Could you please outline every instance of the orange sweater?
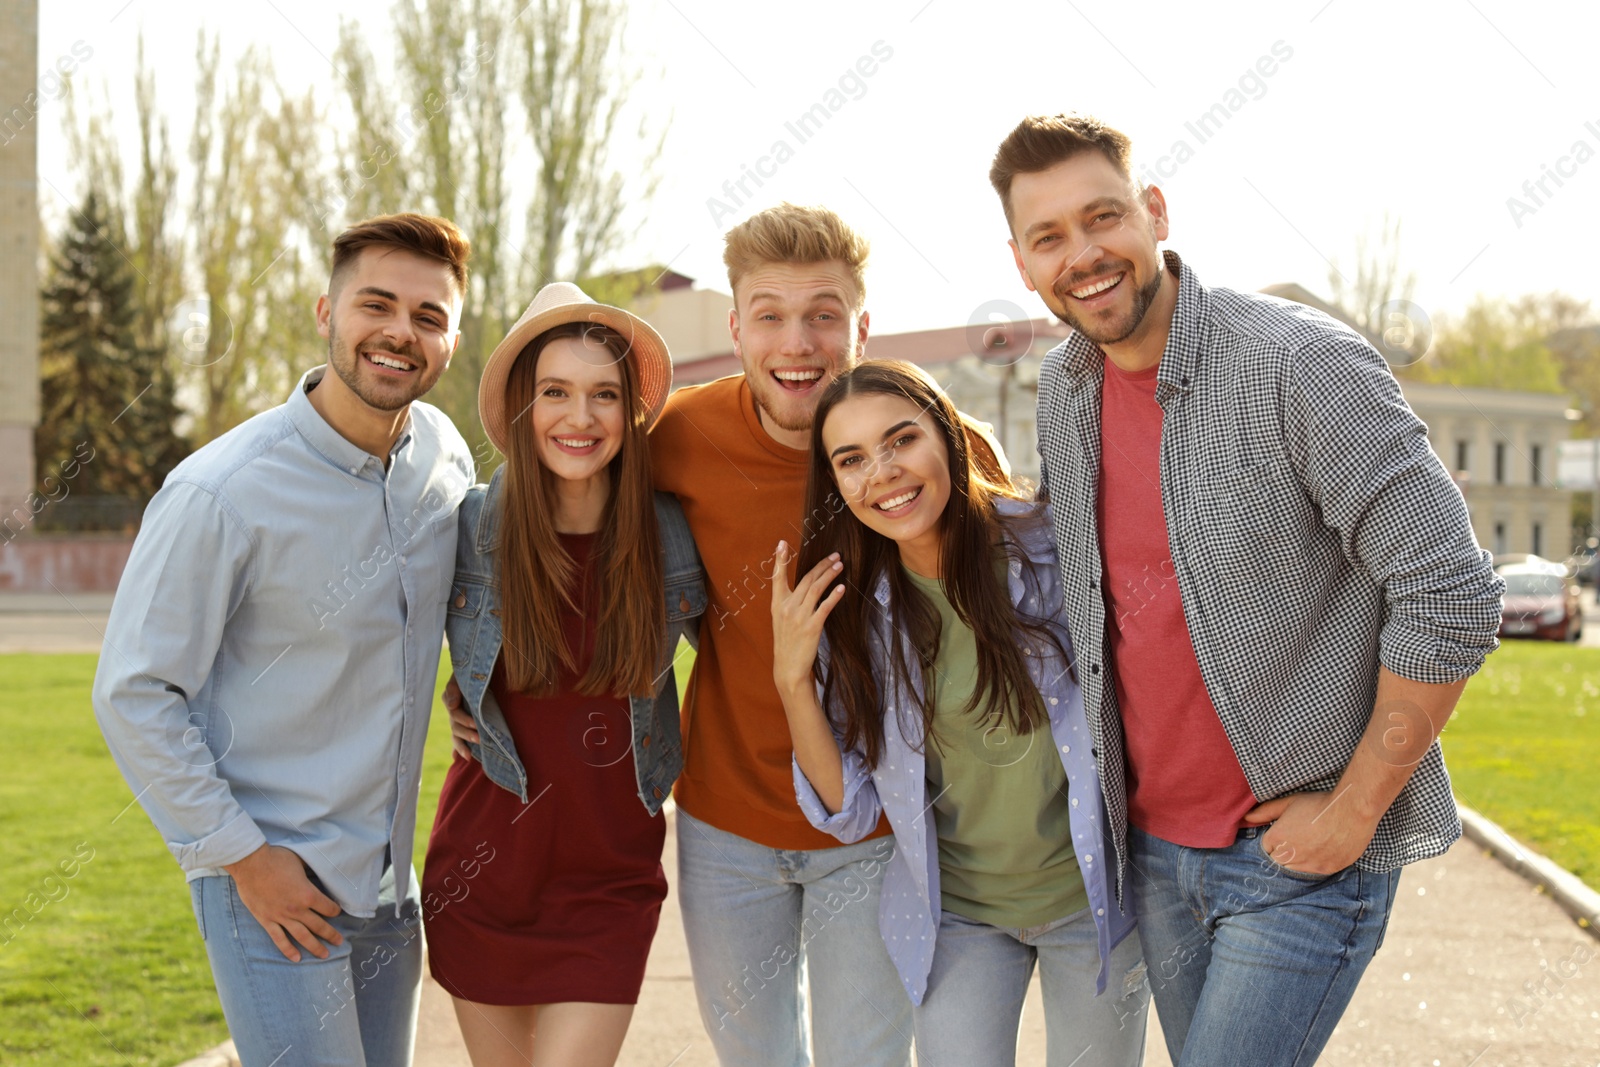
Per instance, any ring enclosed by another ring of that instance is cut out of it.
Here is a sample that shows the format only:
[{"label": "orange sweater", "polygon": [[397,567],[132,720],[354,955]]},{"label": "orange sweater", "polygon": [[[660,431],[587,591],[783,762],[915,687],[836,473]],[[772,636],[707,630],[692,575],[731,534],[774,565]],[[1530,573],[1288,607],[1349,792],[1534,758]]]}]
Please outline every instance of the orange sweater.
[{"label": "orange sweater", "polygon": [[[741,375],[679,390],[671,396],[650,440],[655,488],[678,495],[710,578],[710,601],[700,627],[699,651],[683,708],[685,763],[674,794],[678,804],[697,819],[771,848],[805,850],[839,846],[839,840],[812,827],[796,803],[791,769],[792,745],[785,714],[774,687],[770,573],[778,540],[797,548],[801,540],[808,453],[778,444],[761,428],[750,391]],[[882,820],[873,837],[890,832]]]}]

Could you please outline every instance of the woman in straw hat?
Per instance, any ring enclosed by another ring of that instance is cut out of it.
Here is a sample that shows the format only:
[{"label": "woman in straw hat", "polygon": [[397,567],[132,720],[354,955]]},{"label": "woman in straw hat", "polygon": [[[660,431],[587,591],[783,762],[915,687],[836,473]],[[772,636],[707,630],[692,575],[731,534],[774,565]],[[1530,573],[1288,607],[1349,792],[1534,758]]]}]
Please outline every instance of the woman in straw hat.
[{"label": "woman in straw hat", "polygon": [[1042,506],[1022,499],[978,425],[964,421],[927,373],[908,363],[869,360],[836,379],[819,399],[813,429],[806,512],[836,515],[799,553],[799,578],[791,591],[786,571],[793,552],[779,545],[774,576],[775,677],[793,735],[796,794],[811,823],[849,843],[867,836],[886,812],[897,846],[885,873],[880,912],[881,934],[912,1001],[918,1061],[924,1066],[1013,1063],[1023,998],[1035,965],[1043,981],[1049,1063],[1129,1067],[1142,1061],[1146,989],[1139,943],[1114,894],[1101,792],[1065,629],[1053,537]]},{"label": "woman in straw hat", "polygon": [[659,813],[683,762],[672,658],[680,636],[691,637],[706,601],[704,571],[676,500],[650,491],[647,435],[670,389],[671,366],[665,344],[649,325],[625,311],[595,303],[573,284],[547,285],[489,358],[480,383],[479,408],[486,435],[507,458],[488,485],[471,488],[460,510],[457,560],[446,630],[454,673],[481,740],[446,774],[422,885],[431,972],[452,997],[473,1064],[613,1064],[628,1028],[667,887],[660,860],[666,831]]}]

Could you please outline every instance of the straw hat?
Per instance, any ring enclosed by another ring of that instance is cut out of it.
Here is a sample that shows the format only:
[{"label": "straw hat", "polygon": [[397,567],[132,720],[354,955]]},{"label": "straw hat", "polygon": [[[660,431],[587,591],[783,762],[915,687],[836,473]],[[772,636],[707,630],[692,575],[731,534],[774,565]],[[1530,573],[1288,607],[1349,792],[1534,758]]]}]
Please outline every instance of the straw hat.
[{"label": "straw hat", "polygon": [[486,434],[499,452],[507,453],[508,422],[506,388],[512,364],[527,345],[546,330],[569,323],[587,322],[612,328],[628,342],[628,358],[632,361],[642,402],[647,412],[646,427],[652,426],[660,414],[671,387],[672,367],[666,343],[648,323],[623,309],[597,303],[573,283],[557,282],[544,286],[487,360],[479,385],[479,415]]}]

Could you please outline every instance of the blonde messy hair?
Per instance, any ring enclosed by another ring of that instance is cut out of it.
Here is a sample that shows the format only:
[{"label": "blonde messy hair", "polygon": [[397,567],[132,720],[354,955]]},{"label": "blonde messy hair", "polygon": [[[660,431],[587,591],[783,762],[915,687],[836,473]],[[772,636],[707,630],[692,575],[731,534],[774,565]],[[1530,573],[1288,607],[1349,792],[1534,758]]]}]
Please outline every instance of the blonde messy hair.
[{"label": "blonde messy hair", "polygon": [[840,262],[849,273],[855,292],[854,310],[860,312],[865,300],[864,275],[870,243],[828,208],[799,206],[786,202],[760,212],[731,229],[725,236],[724,262],[728,269],[730,285],[735,291],[745,275],[764,264],[779,263],[809,264],[829,262]]}]

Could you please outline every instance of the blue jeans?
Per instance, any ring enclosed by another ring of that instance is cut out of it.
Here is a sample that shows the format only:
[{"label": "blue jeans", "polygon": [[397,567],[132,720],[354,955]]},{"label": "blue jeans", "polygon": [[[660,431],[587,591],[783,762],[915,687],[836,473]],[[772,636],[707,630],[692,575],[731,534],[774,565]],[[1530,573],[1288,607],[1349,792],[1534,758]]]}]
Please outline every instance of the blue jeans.
[{"label": "blue jeans", "polygon": [[909,1067],[912,1029],[909,999],[883,944],[877,918],[883,870],[894,854],[892,836],[834,848],[805,851],[771,849],[702,822],[677,810],[678,891],[697,998],[705,1027],[722,1067],[807,1067],[807,1014],[816,1063],[822,1067]]},{"label": "blue jeans", "polygon": [[327,945],[330,957],[320,961],[302,948],[298,964],[285,958],[241,900],[232,877],[203,877],[190,883],[192,901],[226,1019],[244,1067],[408,1067],[412,1061],[421,980],[422,936],[415,874],[411,880],[411,895],[396,909],[392,867],[383,874],[377,917],[365,919],[342,913],[328,920],[344,937],[342,946]]},{"label": "blue jeans", "polygon": [[1278,866],[1262,850],[1263,825],[1240,830],[1232,846],[1213,850],[1180,846],[1129,827],[1129,882],[1154,998],[1172,1061],[1176,1067],[1231,1067],[1244,1062],[1256,1067],[1303,1067],[1315,1063],[1383,938],[1401,872],[1372,873],[1353,866],[1327,877],[1300,873]]},{"label": "blue jeans", "polygon": [[1045,1015],[1048,1067],[1137,1067],[1143,1061],[1149,992],[1138,939],[1131,934],[1111,951],[1106,992],[1096,997],[1096,980],[1100,965],[1097,929],[1087,909],[1053,922],[1029,929],[995,927],[943,911],[924,1004],[913,1009],[919,1067],[1013,1067],[1023,1002],[1037,960]]}]

